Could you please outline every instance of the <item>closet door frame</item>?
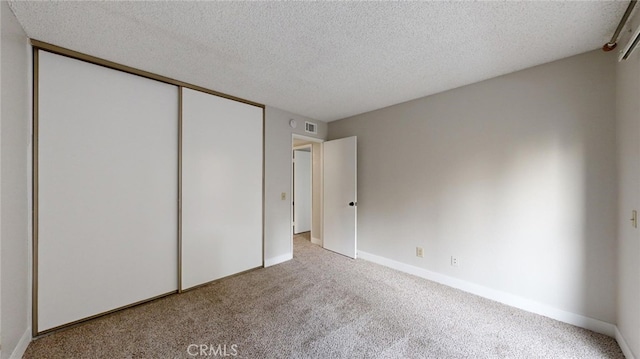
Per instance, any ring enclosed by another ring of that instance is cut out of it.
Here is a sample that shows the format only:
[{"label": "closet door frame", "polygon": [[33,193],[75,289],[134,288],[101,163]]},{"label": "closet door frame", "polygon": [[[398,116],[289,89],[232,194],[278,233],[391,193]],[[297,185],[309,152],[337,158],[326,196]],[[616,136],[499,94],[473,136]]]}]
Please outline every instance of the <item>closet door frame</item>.
[{"label": "closet door frame", "polygon": [[[187,88],[258,107],[262,109],[262,226],[261,237],[262,266],[264,266],[264,230],[265,184],[265,105],[173,79],[75,51],[37,40],[31,38],[33,68],[32,66],[32,145],[31,151],[32,169],[32,204],[32,239],[32,283],[31,288],[32,306],[32,337],[37,337],[66,328],[106,315],[163,297],[183,292],[182,285],[182,127],[182,89]],[[82,61],[92,64],[158,81],[178,87],[178,114],[176,119],[178,124],[178,157],[176,173],[178,186],[176,203],[177,209],[177,231],[176,236],[177,256],[177,290],[133,303],[53,328],[42,331],[38,329],[38,208],[38,190],[39,186],[38,157],[39,146],[38,142],[39,96],[39,51],[43,51]]]}]

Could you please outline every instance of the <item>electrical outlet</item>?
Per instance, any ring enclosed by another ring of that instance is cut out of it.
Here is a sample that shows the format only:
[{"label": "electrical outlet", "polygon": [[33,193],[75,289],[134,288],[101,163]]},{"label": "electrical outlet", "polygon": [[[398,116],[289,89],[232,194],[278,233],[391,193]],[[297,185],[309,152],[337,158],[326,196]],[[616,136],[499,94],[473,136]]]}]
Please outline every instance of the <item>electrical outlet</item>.
[{"label": "electrical outlet", "polygon": [[281,195],[281,200],[286,200],[286,192],[282,192]]},{"label": "electrical outlet", "polygon": [[416,256],[422,258],[424,257],[424,252],[422,247],[416,247]]},{"label": "electrical outlet", "polygon": [[451,256],[451,266],[456,267],[460,266],[459,265],[459,261],[457,257]]}]

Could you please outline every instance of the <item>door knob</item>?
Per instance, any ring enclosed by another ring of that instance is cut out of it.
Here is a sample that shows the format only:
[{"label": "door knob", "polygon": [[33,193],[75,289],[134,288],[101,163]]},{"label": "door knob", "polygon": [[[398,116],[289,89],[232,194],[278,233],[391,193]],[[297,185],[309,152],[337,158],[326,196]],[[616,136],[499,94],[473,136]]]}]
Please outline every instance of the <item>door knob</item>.
[{"label": "door knob", "polygon": [[350,201],[349,206],[353,206],[351,207],[356,206],[357,203],[355,202],[351,202]]}]

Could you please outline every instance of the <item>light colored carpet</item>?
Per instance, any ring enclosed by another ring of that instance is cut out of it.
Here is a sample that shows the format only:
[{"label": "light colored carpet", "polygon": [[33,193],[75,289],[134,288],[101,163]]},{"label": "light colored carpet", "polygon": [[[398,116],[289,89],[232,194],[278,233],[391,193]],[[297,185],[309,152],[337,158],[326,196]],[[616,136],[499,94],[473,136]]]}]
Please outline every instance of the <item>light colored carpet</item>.
[{"label": "light colored carpet", "polygon": [[[283,264],[225,279],[195,290],[161,299],[104,317],[36,340],[30,344],[23,358],[185,358],[220,357],[225,344],[228,357],[264,358],[623,358],[620,348],[612,338],[513,308],[362,260],[353,260],[324,250],[300,236],[295,238],[294,259]],[[206,345],[204,355],[191,355],[200,349],[189,344]]]}]

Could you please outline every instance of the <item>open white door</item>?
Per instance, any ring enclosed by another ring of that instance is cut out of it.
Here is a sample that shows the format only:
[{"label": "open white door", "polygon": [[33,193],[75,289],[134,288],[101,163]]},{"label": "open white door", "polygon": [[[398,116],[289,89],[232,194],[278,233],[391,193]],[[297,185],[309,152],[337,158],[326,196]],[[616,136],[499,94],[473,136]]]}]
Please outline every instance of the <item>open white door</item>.
[{"label": "open white door", "polygon": [[324,248],[355,259],[357,244],[357,165],[357,139],[355,136],[336,140],[323,142],[324,203],[324,221],[323,244]]}]

